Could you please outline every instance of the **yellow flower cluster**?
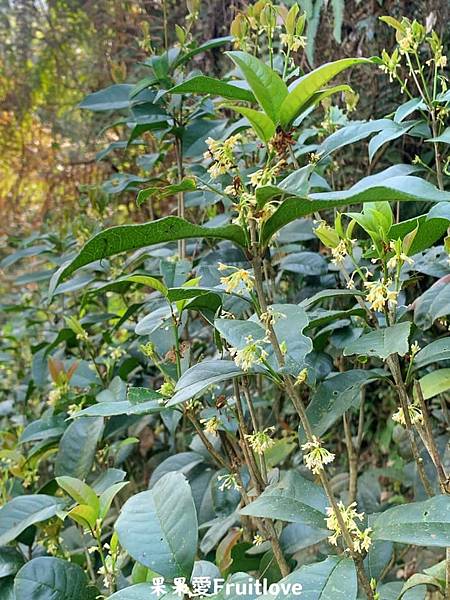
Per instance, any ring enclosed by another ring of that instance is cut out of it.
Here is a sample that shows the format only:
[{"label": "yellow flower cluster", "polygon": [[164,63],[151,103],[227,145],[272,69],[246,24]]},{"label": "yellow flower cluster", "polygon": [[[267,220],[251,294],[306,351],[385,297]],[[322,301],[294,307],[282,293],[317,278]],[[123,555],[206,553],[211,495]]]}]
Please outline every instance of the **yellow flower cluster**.
[{"label": "yellow flower cluster", "polygon": [[219,263],[218,268],[220,271],[231,270],[235,269],[231,275],[222,277],[220,279],[220,283],[223,284],[227,293],[231,293],[235,292],[241,295],[243,294],[242,286],[250,292],[253,290],[255,282],[253,275],[247,270],[234,267]]},{"label": "yellow flower cluster", "polygon": [[331,453],[325,448],[321,446],[321,441],[314,435],[312,440],[302,445],[301,448],[307,454],[304,454],[303,459],[307,468],[312,471],[313,474],[318,475],[323,470],[325,465],[333,462],[335,458],[335,454]]},{"label": "yellow flower cluster", "polygon": [[255,188],[275,183],[276,178],[285,164],[285,160],[281,160],[272,167],[267,167],[258,170],[251,174],[249,178],[251,185],[255,187]]},{"label": "yellow flower cluster", "polygon": [[392,83],[397,74],[397,70],[399,69],[401,60],[398,50],[399,49],[395,49],[391,56],[383,49],[381,57],[383,62],[380,66],[380,69],[384,72],[389,75],[389,81]]},{"label": "yellow flower cluster", "polygon": [[394,255],[388,260],[387,264],[387,268],[393,270],[397,268],[397,265],[401,266],[406,263],[407,264],[412,265],[414,264],[414,260],[401,251],[400,245],[392,241],[390,243],[390,249],[394,251]]},{"label": "yellow flower cluster", "polygon": [[239,485],[235,473],[229,473],[224,475],[219,475],[217,479],[220,483],[219,488],[221,491],[234,489],[239,490]]},{"label": "yellow flower cluster", "polygon": [[289,50],[293,52],[297,52],[300,48],[304,48],[306,44],[306,37],[298,35],[286,33],[282,33],[280,36],[280,40],[282,44],[286,45]]},{"label": "yellow flower cluster", "polygon": [[373,282],[366,281],[364,285],[368,290],[367,301],[371,303],[371,307],[373,310],[381,312],[385,309],[387,303],[397,304],[398,291],[391,291],[388,287],[392,285],[392,280],[388,279],[386,282],[380,280]]},{"label": "yellow flower cluster", "polygon": [[268,354],[258,343],[253,340],[252,336],[247,336],[246,339],[247,344],[243,349],[231,348],[229,350],[231,355],[233,356],[235,364],[244,371],[250,370],[254,365],[261,364],[268,355]]},{"label": "yellow flower cluster", "polygon": [[224,141],[215,140],[210,137],[205,140],[209,150],[203,154],[206,160],[213,158],[213,162],[207,170],[213,179],[225,174],[229,173],[232,169],[236,167],[236,162],[234,154],[234,150],[236,146],[242,138],[241,134],[237,134]]},{"label": "yellow flower cluster", "polygon": [[215,416],[209,419],[201,419],[200,422],[204,427],[204,432],[208,434],[217,435],[217,433],[220,423],[219,419]]},{"label": "yellow flower cluster", "polygon": [[[351,550],[358,553],[368,552],[373,541],[370,536],[372,529],[368,528],[361,530],[355,521],[357,520],[361,522],[364,517],[364,513],[358,513],[356,509],[357,504],[354,502],[347,507],[340,501],[338,507],[341,516],[345,526],[352,538],[353,547]],[[337,517],[333,508],[328,506],[327,511],[326,525],[328,529],[334,532],[328,539],[331,544],[337,545],[338,540],[342,533]]]},{"label": "yellow flower cluster", "polygon": [[253,434],[246,434],[245,437],[249,442],[251,448],[256,454],[263,455],[266,450],[274,446],[275,442],[270,436],[269,433],[273,432],[275,428],[273,427],[268,427],[262,431],[256,432]]},{"label": "yellow flower cluster", "polygon": [[[411,424],[415,425],[423,423],[423,415],[422,411],[419,406],[413,404],[408,405],[408,410],[410,418]],[[407,426],[406,425],[405,415],[402,407],[399,407],[397,411],[392,415],[392,419],[396,422],[403,426]]]}]

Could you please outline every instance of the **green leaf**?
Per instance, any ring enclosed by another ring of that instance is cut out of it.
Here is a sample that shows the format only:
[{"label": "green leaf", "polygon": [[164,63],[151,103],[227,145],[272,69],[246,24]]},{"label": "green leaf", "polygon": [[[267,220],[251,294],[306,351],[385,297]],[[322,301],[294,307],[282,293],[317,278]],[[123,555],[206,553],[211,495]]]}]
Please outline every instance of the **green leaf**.
[{"label": "green leaf", "polygon": [[[432,210],[428,215],[423,215],[395,224],[391,227],[390,234],[391,239],[404,239],[406,235],[417,229],[416,233],[408,252],[410,256],[427,249],[444,235],[448,226],[448,219],[441,217],[436,213],[435,217]],[[441,202],[434,206],[439,207]]]},{"label": "green leaf", "polygon": [[141,284],[147,286],[160,292],[165,296],[167,296],[168,290],[166,286],[158,279],[154,277],[143,275],[133,275],[121,279],[121,281],[128,281]]},{"label": "green leaf", "polygon": [[204,391],[211,385],[217,384],[234,378],[238,376],[243,375],[243,371],[232,361],[224,360],[209,360],[198,363],[186,371],[177,382],[175,390],[175,394],[166,406],[170,407],[190,399]]},{"label": "green leaf", "polygon": [[160,200],[161,199],[174,195],[180,192],[195,191],[196,189],[196,181],[192,178],[184,178],[181,182],[161,187],[150,187],[139,191],[136,201],[137,206],[141,206],[146,200],[156,195]]},{"label": "green leaf", "polygon": [[411,326],[411,322],[405,322],[377,330],[363,335],[349,344],[344,350],[344,356],[349,356],[355,354],[365,356],[374,356],[379,358],[386,359],[392,354],[397,353],[402,357],[409,352],[409,342],[408,342]]},{"label": "green leaf", "polygon": [[303,199],[306,197],[309,190],[309,179],[314,170],[314,165],[308,165],[291,173],[281,181],[276,184],[257,187],[255,193],[258,204],[261,208],[268,201],[275,197],[283,196],[295,196]]},{"label": "green leaf", "polygon": [[255,97],[251,91],[240,86],[238,82],[226,82],[210,77],[202,75],[198,75],[170,89],[168,93],[175,94],[180,93],[182,94],[187,93],[208,94],[220,96],[227,99],[251,102],[255,102]]},{"label": "green leaf", "polygon": [[126,486],[127,486],[129,482],[119,482],[109,487],[100,495],[99,502],[99,515],[101,519],[105,518],[111,506],[112,502],[117,494]]},{"label": "green leaf", "polygon": [[27,528],[32,525],[51,518],[55,516],[60,506],[60,502],[55,498],[51,496],[40,494],[25,496],[17,496],[5,504],[0,509],[0,545],[5,545],[14,540]]},{"label": "green leaf", "polygon": [[[308,319],[305,310],[298,305],[284,304],[275,304],[269,307],[272,311],[275,319],[274,328],[277,337],[285,343],[285,365],[281,368],[272,345],[266,341],[266,329],[259,321],[258,317],[254,314],[249,320],[229,319],[215,319],[216,328],[231,346],[240,350],[248,345],[247,339],[250,335],[253,340],[258,342],[259,347],[267,353],[266,361],[272,369],[290,373],[295,377],[304,366],[306,356],[312,349],[312,341],[302,333],[308,323]],[[267,368],[258,363],[255,370],[263,370]]]},{"label": "green leaf", "polygon": [[440,135],[432,138],[427,139],[426,142],[436,142],[450,144],[450,127],[447,127]]},{"label": "green leaf", "polygon": [[375,133],[377,133],[390,126],[391,120],[386,118],[367,121],[361,121],[353,122],[339,129],[325,139],[317,149],[317,153],[323,158],[337,150],[348,145],[364,139]]},{"label": "green leaf", "polygon": [[268,243],[274,233],[290,222],[318,211],[341,207],[359,203],[383,201],[413,201],[446,202],[450,201],[450,193],[441,191],[428,182],[414,176],[407,176],[381,177],[383,173],[374,176],[370,176],[363,179],[346,191],[312,193],[305,199],[290,198],[286,199],[264,225],[262,233],[262,240],[264,244]]},{"label": "green leaf", "polygon": [[78,255],[72,260],[61,267],[55,274],[50,285],[49,295],[51,297],[57,285],[78,269],[93,262],[124,252],[161,243],[184,239],[197,238],[227,239],[245,248],[246,242],[245,235],[242,229],[236,225],[229,225],[212,228],[196,225],[177,217],[166,217],[144,224],[138,224],[118,226],[107,229],[92,237],[83,247]]},{"label": "green leaf", "polygon": [[15,578],[14,590],[16,600],[91,600],[95,598],[94,588],[89,592],[87,579],[83,570],[77,564],[53,557],[38,557],[24,565]]},{"label": "green leaf", "polygon": [[450,389],[450,368],[446,368],[444,369],[440,369],[427,374],[419,380],[424,399],[428,399],[437,395]]},{"label": "green leaf", "polygon": [[103,418],[80,417],[70,424],[61,439],[58,452],[55,463],[55,472],[57,476],[66,475],[80,479],[85,479],[90,472],[93,462],[96,450],[97,444],[101,437],[103,432]]},{"label": "green leaf", "polygon": [[79,504],[73,508],[67,513],[70,518],[83,527],[83,529],[89,528],[92,532],[95,528],[98,517],[98,513],[93,507],[86,504]]},{"label": "green leaf", "polygon": [[416,369],[426,366],[433,363],[445,360],[450,360],[450,337],[446,337],[436,340],[435,340],[420,350],[415,357],[413,365]]},{"label": "green leaf", "polygon": [[16,549],[9,546],[0,547],[0,579],[7,577],[11,575],[15,575],[24,564],[25,560],[22,554]]},{"label": "green leaf", "polygon": [[99,501],[96,493],[91,487],[82,481],[73,477],[65,476],[55,478],[58,484],[58,485],[72,497],[78,504],[86,504],[90,506],[98,513],[99,509]]},{"label": "green leaf", "polygon": [[261,107],[267,115],[274,123],[278,123],[279,119],[279,113],[282,103],[289,93],[286,85],[279,75],[272,69],[257,58],[245,52],[239,51],[232,51],[226,53],[233,61],[241,71],[248,83]]},{"label": "green leaf", "polygon": [[[361,390],[364,386],[384,376],[384,371],[355,369],[347,372],[335,374],[319,384],[311,399],[306,411],[309,420],[314,434],[319,437],[326,433],[333,424],[348,410],[353,407],[358,407],[360,402]],[[302,439],[304,442],[304,435],[302,431]]]},{"label": "green leaf", "polygon": [[414,322],[419,328],[426,329],[430,328],[435,320],[450,314],[450,275],[446,275],[440,279],[435,283],[418,298],[414,301]]},{"label": "green leaf", "polygon": [[371,162],[377,151],[386,143],[404,135],[420,122],[416,120],[414,121],[410,121],[399,123],[392,121],[388,127],[384,127],[381,131],[370,140],[368,149],[369,151],[369,161]]},{"label": "green leaf", "polygon": [[266,143],[275,135],[276,127],[272,120],[263,112],[252,109],[250,108],[233,105],[228,107],[229,108],[247,118],[253,128],[261,140]]},{"label": "green leaf", "polygon": [[108,600],[149,600],[149,599],[154,591],[153,585],[149,583],[141,583],[134,585],[130,586],[118,591],[110,596]]},{"label": "green leaf", "polygon": [[134,87],[132,84],[115,84],[104,89],[90,94],[79,104],[79,108],[95,111],[102,111],[119,110],[129,108],[130,103],[129,96]]},{"label": "green leaf", "polygon": [[182,576],[190,578],[197,550],[198,536],[196,511],[189,483],[181,473],[169,473],[159,480],[152,489],[133,496],[124,505],[115,526],[121,546],[136,560],[166,578],[172,578]]},{"label": "green leaf", "polygon": [[425,501],[406,504],[389,509],[377,516],[373,526],[373,539],[381,539],[401,543],[428,546],[446,547],[450,545],[450,496],[439,495]]},{"label": "green leaf", "polygon": [[345,69],[358,64],[371,64],[371,60],[363,58],[348,58],[325,64],[305,75],[296,81],[290,86],[289,93],[282,103],[280,110],[280,122],[283,128],[288,128],[298,115],[300,115],[309,99],[332,79]]},{"label": "green leaf", "polygon": [[185,64],[195,56],[199,54],[215,48],[228,43],[233,40],[233,36],[222,36],[224,37],[214,38],[182,54],[175,60],[171,66],[171,70],[173,70],[181,65]]},{"label": "green leaf", "polygon": [[294,471],[288,471],[283,477],[279,483],[269,485],[259,497],[244,508],[240,510],[240,515],[252,516],[305,524],[325,530],[325,518],[328,501],[321,487],[304,478]]},{"label": "green leaf", "polygon": [[[356,570],[352,559],[339,556],[329,556],[326,560],[306,565],[295,571],[279,582],[296,582],[302,585],[302,591],[300,598],[307,600],[356,600],[358,588],[358,584]],[[285,594],[281,593],[275,597],[279,600],[286,598]],[[297,597],[293,595],[287,595],[291,599]]]}]

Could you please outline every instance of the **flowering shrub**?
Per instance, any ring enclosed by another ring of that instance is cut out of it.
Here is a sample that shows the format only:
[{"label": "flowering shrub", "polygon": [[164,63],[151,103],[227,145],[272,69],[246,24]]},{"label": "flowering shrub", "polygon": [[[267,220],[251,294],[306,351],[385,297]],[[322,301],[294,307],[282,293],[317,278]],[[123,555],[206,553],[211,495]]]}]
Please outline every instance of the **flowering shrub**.
[{"label": "flowering shrub", "polygon": [[[201,576],[235,583],[248,574],[282,584],[301,584],[305,600],[423,598],[424,587],[450,598],[450,494],[448,471],[448,408],[445,394],[450,388],[450,349],[446,319],[449,313],[448,156],[446,55],[439,36],[416,22],[383,18],[396,31],[397,47],[380,58],[347,58],[303,73],[298,65],[305,19],[296,4],[289,10],[261,0],[235,16],[232,36],[196,46],[187,28],[177,30],[179,45],[147,60],[150,76],[124,89],[123,84],[92,94],[81,104],[84,109],[120,112],[129,138],[115,142],[148,144],[151,151],[137,158],[144,174],[120,173],[106,185],[115,193],[136,188],[138,206],[149,205],[152,211],[168,200],[173,214],[144,223],[101,229],[81,247],[45,238],[42,251],[53,268],[45,299],[25,323],[39,332],[32,346],[11,322],[5,323],[5,354],[12,359],[33,353],[33,371],[20,391],[8,393],[1,465],[3,506],[0,510],[0,579],[16,600],[33,598],[82,600],[98,597],[139,600],[168,593],[165,582],[180,596],[205,595],[214,587],[199,588]],[[349,119],[358,97],[348,84],[329,83],[354,68],[381,69],[408,98],[393,114],[368,121]],[[377,155],[384,164],[343,191],[333,189],[333,175],[339,167],[338,150],[370,137],[368,164]],[[193,56],[232,41],[229,75],[219,80],[200,73],[190,64]],[[413,138],[420,153],[410,164],[384,160],[381,154],[405,137]],[[429,547],[432,553],[416,560],[425,573],[411,575],[411,547]],[[5,266],[33,252],[7,256]],[[324,109],[325,121],[317,124],[317,111]],[[395,580],[401,566],[405,581]],[[190,6],[191,21],[199,8]]]}]

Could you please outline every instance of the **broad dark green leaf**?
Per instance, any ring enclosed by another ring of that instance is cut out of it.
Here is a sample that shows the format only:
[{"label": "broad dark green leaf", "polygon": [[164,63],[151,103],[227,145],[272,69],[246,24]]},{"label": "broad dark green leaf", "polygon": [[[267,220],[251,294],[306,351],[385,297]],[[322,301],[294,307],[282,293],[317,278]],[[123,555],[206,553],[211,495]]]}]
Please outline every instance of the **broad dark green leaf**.
[{"label": "broad dark green leaf", "polygon": [[149,568],[167,578],[183,576],[189,578],[192,571],[197,550],[198,537],[196,512],[189,483],[181,473],[169,473],[159,480],[152,489],[133,496],[124,505],[115,526],[121,545],[133,558]]},{"label": "broad dark green leaf", "polygon": [[184,178],[181,182],[162,187],[151,187],[144,189],[139,192],[135,203],[139,206],[143,204],[148,199],[156,195],[160,199],[177,194],[177,193],[182,192],[192,191],[196,190],[196,184],[194,178]]},{"label": "broad dark green leaf", "polygon": [[182,239],[197,238],[227,239],[245,248],[246,242],[243,230],[238,225],[228,225],[221,227],[208,227],[195,225],[177,217],[166,217],[144,224],[126,225],[109,228],[91,238],[84,246],[75,258],[61,267],[54,276],[50,285],[50,296],[60,282],[78,269],[93,262],[127,251],[134,250],[156,244]]},{"label": "broad dark green leaf", "polygon": [[305,75],[293,83],[289,89],[289,94],[285,97],[280,109],[280,122],[283,128],[288,128],[289,126],[304,109],[305,105],[311,97],[332,79],[345,69],[358,64],[371,64],[370,59],[360,58],[348,58],[325,64]]},{"label": "broad dark green leaf", "polygon": [[[314,393],[306,411],[314,434],[319,437],[326,433],[331,426],[350,408],[359,406],[360,398],[360,394],[362,387],[384,376],[383,371],[372,370],[352,369],[354,370],[336,374],[328,378],[319,385]],[[302,431],[302,439],[304,442],[304,434]]]},{"label": "broad dark green leaf", "polygon": [[366,138],[375,133],[377,133],[390,126],[390,119],[375,119],[377,120],[351,122],[347,125],[339,129],[324,140],[317,150],[318,154],[323,158],[327,156],[338,149]]},{"label": "broad dark green leaf", "polygon": [[380,178],[381,173],[376,176],[370,176],[363,179],[346,191],[311,193],[307,199],[291,198],[286,199],[268,220],[263,228],[262,235],[262,242],[267,244],[275,232],[292,221],[319,211],[362,203],[381,201],[413,201],[446,202],[450,201],[450,193],[442,192],[430,183],[415,176],[397,176]]},{"label": "broad dark green leaf", "polygon": [[247,119],[252,127],[263,142],[266,143],[272,138],[276,131],[276,127],[272,120],[263,112],[255,110],[250,108],[233,105],[234,106],[229,106],[230,109],[240,114]]},{"label": "broad dark green leaf", "polygon": [[0,579],[11,575],[15,575],[23,565],[25,561],[23,556],[17,549],[10,546],[2,546],[0,549]]},{"label": "broad dark green leaf", "polygon": [[[357,600],[358,584],[356,570],[353,562],[350,558],[346,558],[342,556],[329,556],[326,560],[302,566],[300,569],[296,570],[285,578],[279,581],[279,585],[283,582],[298,583],[302,585],[302,591],[299,597],[305,600]],[[281,600],[286,597],[292,600],[298,596],[281,592],[274,598]]]},{"label": "broad dark green leaf", "polygon": [[419,380],[423,395],[425,399],[431,398],[450,389],[450,368],[446,368],[444,369],[439,369],[427,374]]},{"label": "broad dark green leaf", "polygon": [[67,475],[82,480],[86,478],[91,469],[95,454],[98,441],[100,440],[103,432],[103,419],[100,417],[96,418],[90,417],[80,417],[72,422],[66,430],[60,441],[59,448],[55,463],[55,472],[57,476]]},{"label": "broad dark green leaf", "polygon": [[306,276],[320,276],[325,275],[328,271],[328,263],[322,255],[314,252],[302,251],[304,252],[296,252],[289,254],[280,261],[280,269]]},{"label": "broad dark green leaf", "polygon": [[414,368],[420,368],[436,362],[446,360],[450,360],[450,337],[447,337],[435,340],[420,350],[416,355],[414,359]]},{"label": "broad dark green leaf", "polygon": [[409,337],[411,326],[411,322],[403,322],[392,326],[379,329],[363,335],[359,338],[348,345],[344,350],[344,356],[354,355],[371,356],[386,359],[392,354],[397,353],[402,357],[409,352]]},{"label": "broad dark green leaf", "polygon": [[[127,587],[115,593],[109,597],[109,600],[149,600],[149,599],[154,591],[154,586],[150,583],[138,583],[138,584]],[[166,598],[166,595],[163,596]]]},{"label": "broad dark green leaf", "polygon": [[25,428],[20,437],[20,443],[28,443],[34,441],[57,438],[61,436],[67,427],[66,416],[63,414],[59,415],[46,416],[31,423]]},{"label": "broad dark green leaf", "polygon": [[114,84],[100,91],[89,94],[84,100],[80,102],[79,107],[83,109],[94,111],[101,111],[118,110],[128,108],[130,104],[129,96],[134,86],[131,84]]},{"label": "broad dark green leaf", "polygon": [[29,526],[54,517],[60,506],[60,502],[52,496],[40,494],[25,496],[17,496],[5,504],[0,509],[0,545],[4,545],[16,539]]},{"label": "broad dark green leaf", "polygon": [[425,501],[406,504],[389,509],[377,516],[373,526],[373,538],[393,541],[394,542],[424,546],[446,547],[450,545],[450,496],[439,495]]},{"label": "broad dark green leaf", "polygon": [[325,515],[328,501],[321,487],[304,478],[294,471],[288,471],[283,477],[279,483],[269,485],[263,493],[254,501],[240,511],[241,515],[260,517],[291,522],[296,522],[324,529]]},{"label": "broad dark green leaf", "polygon": [[175,390],[175,394],[167,404],[166,406],[170,407],[190,399],[204,391],[211,385],[217,384],[226,381],[243,374],[243,372],[233,361],[225,360],[208,360],[196,364],[186,371],[178,381]]},{"label": "broad dark green leaf", "polygon": [[[410,256],[427,249],[444,235],[448,226],[448,219],[438,216],[433,216],[432,211],[427,215],[422,215],[393,225],[390,230],[389,234],[392,239],[402,239],[410,232],[417,230],[408,253]],[[441,206],[439,202],[436,207]]]},{"label": "broad dark green leaf", "polygon": [[450,275],[446,275],[440,279],[429,288],[420,296],[415,301],[413,305],[414,309],[414,322],[421,328],[426,329],[430,328],[435,320],[450,314]]},{"label": "broad dark green leaf", "polygon": [[306,198],[310,185],[310,178],[314,169],[314,165],[308,165],[291,173],[281,181],[276,184],[261,186],[255,189],[255,194],[259,206],[264,206],[265,203],[275,197],[289,196],[295,196],[302,199]]},{"label": "broad dark green leaf", "polygon": [[185,64],[194,57],[201,53],[202,53],[220,46],[232,41],[233,40],[232,36],[222,36],[224,37],[214,38],[178,56],[178,58],[172,63],[171,68],[172,70],[179,66]]},{"label": "broad dark green leaf", "polygon": [[279,75],[272,69],[256,57],[241,51],[226,52],[228,55],[242,72],[259,104],[266,114],[274,123],[278,123],[279,119],[279,114],[281,106],[288,94],[288,90],[286,85]]},{"label": "broad dark green leaf", "polygon": [[385,143],[394,140],[410,131],[413,127],[419,123],[419,121],[412,121],[397,123],[392,120],[389,126],[385,127],[370,140],[369,145],[369,160],[372,161],[375,154]]},{"label": "broad dark green leaf", "polygon": [[94,588],[89,589],[87,578],[81,567],[74,563],[57,558],[49,557],[38,557],[25,564],[15,578],[14,590],[16,600],[94,600],[96,595]]},{"label": "broad dark green leaf", "polygon": [[182,94],[189,93],[217,95],[227,99],[251,102],[255,102],[255,96],[251,91],[243,87],[241,81],[235,81],[225,82],[211,77],[199,75],[185,81],[169,90],[170,94]]}]

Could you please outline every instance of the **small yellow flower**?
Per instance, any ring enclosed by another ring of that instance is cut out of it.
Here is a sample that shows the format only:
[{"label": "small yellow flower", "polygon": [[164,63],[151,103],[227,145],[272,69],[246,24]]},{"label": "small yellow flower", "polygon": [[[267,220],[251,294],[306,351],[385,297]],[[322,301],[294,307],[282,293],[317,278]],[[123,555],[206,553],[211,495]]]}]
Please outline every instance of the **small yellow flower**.
[{"label": "small yellow flower", "polygon": [[220,425],[220,423],[219,419],[215,416],[209,419],[202,419],[201,418],[200,423],[204,425],[204,432],[208,434],[217,435],[217,432]]},{"label": "small yellow flower", "polygon": [[175,386],[173,382],[168,380],[165,380],[158,391],[165,397],[172,397],[175,392]]},{"label": "small yellow flower", "polygon": [[140,349],[143,354],[149,358],[153,360],[155,360],[157,357],[155,346],[152,342],[149,342],[144,345],[140,345]]},{"label": "small yellow flower", "polygon": [[[356,509],[357,504],[355,502],[346,507],[342,502],[338,502],[338,508],[342,519],[347,530],[352,538],[353,547],[351,550],[358,553],[367,552],[372,543],[370,536],[372,529],[368,528],[364,530],[360,530],[359,526],[357,525],[356,520],[361,522],[364,517],[364,513],[358,513]],[[333,508],[329,506],[326,510],[327,514],[326,523],[327,528],[334,532],[328,539],[332,545],[337,545],[338,540],[342,533],[337,517]]]},{"label": "small yellow flower", "polygon": [[396,269],[398,264],[401,266],[406,263],[406,264],[413,265],[414,264],[414,260],[401,251],[400,245],[394,242],[390,242],[390,248],[394,251],[394,255],[388,260],[387,265],[387,269]]},{"label": "small yellow flower", "polygon": [[305,383],[308,377],[308,372],[307,368],[304,368],[298,375],[295,381],[294,385],[296,386]]},{"label": "small yellow flower", "polygon": [[254,546],[258,546],[262,545],[265,541],[265,538],[260,534],[255,534],[254,538],[253,539],[253,544]]},{"label": "small yellow flower", "polygon": [[220,491],[228,490],[232,489],[239,490],[239,486],[236,475],[233,473],[229,473],[224,475],[219,475],[217,479],[222,482],[219,486]]},{"label": "small yellow flower", "polygon": [[[220,279],[220,283],[224,285],[226,293],[232,293],[236,291],[239,295],[243,293],[242,288],[242,284],[249,292],[253,290],[255,282],[253,275],[247,270],[243,269],[237,269],[237,268],[231,275],[222,277]],[[225,269],[219,267],[221,271]],[[234,268],[233,266],[228,268]]]},{"label": "small yellow flower", "polygon": [[297,52],[300,48],[304,48],[306,44],[306,37],[294,34],[282,33],[280,36],[280,40],[283,45],[287,46],[290,51]]},{"label": "small yellow flower", "polygon": [[276,429],[273,427],[268,427],[262,431],[256,432],[252,434],[246,434],[245,437],[249,442],[250,446],[254,452],[262,456],[266,450],[274,446],[275,442],[270,436],[269,433],[273,432]]},{"label": "small yellow flower", "polygon": [[392,280],[388,279],[385,283],[381,280],[373,282],[364,281],[364,287],[368,288],[367,301],[371,303],[371,307],[373,310],[381,312],[385,309],[387,303],[397,304],[398,292],[390,290],[388,286],[392,285]]},{"label": "small yellow flower", "polygon": [[340,240],[337,246],[331,249],[332,254],[333,258],[331,262],[334,264],[339,265],[343,264],[347,255],[348,255],[347,245],[344,240]]},{"label": "small yellow flower", "polygon": [[[423,415],[422,411],[419,406],[413,404],[409,404],[408,409],[410,420],[412,425],[421,424],[423,423]],[[399,407],[397,411],[392,415],[392,419],[396,422],[403,426],[406,426],[406,422],[404,412],[402,407]]]},{"label": "small yellow flower", "polygon": [[244,371],[248,371],[254,366],[262,363],[267,358],[268,354],[258,343],[253,340],[252,336],[247,336],[246,340],[247,344],[244,348],[240,349],[234,348],[229,349],[231,355],[233,356],[235,364]]},{"label": "small yellow flower", "polygon": [[416,342],[413,343],[410,348],[410,353],[413,358],[421,349],[420,345]]},{"label": "small yellow flower", "polygon": [[62,396],[62,392],[61,388],[55,388],[50,391],[48,397],[48,404],[51,406],[55,406],[61,398]]},{"label": "small yellow flower", "polygon": [[208,169],[209,173],[213,179],[228,173],[236,167],[236,160],[234,154],[235,147],[242,138],[241,134],[237,134],[224,141],[215,140],[210,137],[205,140],[209,150],[203,154],[206,160],[211,159],[214,160]]},{"label": "small yellow flower", "polygon": [[304,452],[307,452],[303,457],[306,467],[314,473],[312,474],[318,475],[323,470],[325,465],[334,461],[335,455],[323,447],[322,447],[319,439],[315,436],[313,436],[313,440],[302,445],[301,448]]}]

